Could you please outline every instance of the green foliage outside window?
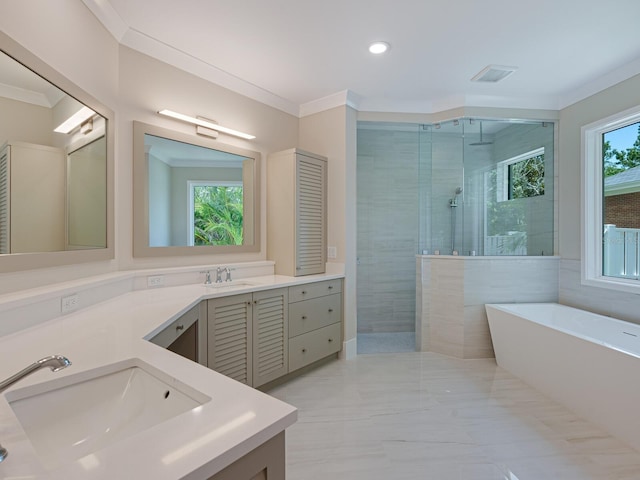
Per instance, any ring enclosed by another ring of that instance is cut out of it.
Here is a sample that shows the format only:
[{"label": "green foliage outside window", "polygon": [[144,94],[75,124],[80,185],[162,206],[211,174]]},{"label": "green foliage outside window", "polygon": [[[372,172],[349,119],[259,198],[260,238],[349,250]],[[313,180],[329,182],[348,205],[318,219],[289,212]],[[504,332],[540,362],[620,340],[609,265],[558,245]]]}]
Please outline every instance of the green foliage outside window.
[{"label": "green foliage outside window", "polygon": [[509,165],[509,199],[525,198],[544,195],[544,153]]},{"label": "green foliage outside window", "polygon": [[194,245],[242,245],[243,241],[243,190],[241,186],[194,186]]}]

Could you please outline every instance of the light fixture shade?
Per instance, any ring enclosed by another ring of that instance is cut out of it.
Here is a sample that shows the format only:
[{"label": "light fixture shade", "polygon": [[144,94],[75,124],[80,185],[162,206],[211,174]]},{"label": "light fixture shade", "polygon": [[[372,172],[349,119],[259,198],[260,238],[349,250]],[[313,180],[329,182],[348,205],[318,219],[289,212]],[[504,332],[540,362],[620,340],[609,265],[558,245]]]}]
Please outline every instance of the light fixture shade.
[{"label": "light fixture shade", "polygon": [[84,106],[82,108],[72,115],[55,129],[53,130],[58,133],[68,134],[83,123],[97,114],[91,108]]},{"label": "light fixture shade", "polygon": [[193,117],[166,109],[158,111],[158,113],[165,116],[210,129],[249,140],[257,138],[253,135],[228,128],[199,118]]}]

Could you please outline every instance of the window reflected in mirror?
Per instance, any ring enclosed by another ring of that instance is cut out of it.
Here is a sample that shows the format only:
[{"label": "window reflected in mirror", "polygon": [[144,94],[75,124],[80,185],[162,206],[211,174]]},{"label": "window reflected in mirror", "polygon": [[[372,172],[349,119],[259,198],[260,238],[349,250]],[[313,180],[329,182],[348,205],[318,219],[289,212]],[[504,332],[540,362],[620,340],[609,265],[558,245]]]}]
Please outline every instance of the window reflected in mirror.
[{"label": "window reflected in mirror", "polygon": [[134,121],[134,256],[161,256],[259,251],[259,154],[203,138],[140,123]]}]

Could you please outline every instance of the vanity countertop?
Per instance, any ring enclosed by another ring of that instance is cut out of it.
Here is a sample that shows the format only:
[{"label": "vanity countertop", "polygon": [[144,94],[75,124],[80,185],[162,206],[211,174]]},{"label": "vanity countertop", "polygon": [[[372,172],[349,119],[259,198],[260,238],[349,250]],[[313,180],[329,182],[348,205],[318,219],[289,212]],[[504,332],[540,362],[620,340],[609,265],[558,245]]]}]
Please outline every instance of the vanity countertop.
[{"label": "vanity countertop", "polygon": [[[51,354],[64,355],[72,361],[72,366],[55,373],[45,368],[16,383],[8,392],[136,357],[213,399],[200,407],[175,417],[71,463],[55,469],[48,469],[42,464],[4,396],[0,400],[0,442],[9,452],[7,459],[0,463],[0,479],[119,479],[207,479],[296,422],[297,411],[294,407],[153,344],[146,340],[201,301],[206,299],[343,277],[343,275],[317,275],[301,277],[270,276],[248,278],[253,285],[219,289],[197,284],[133,291],[95,305],[0,338],[0,379],[6,378],[38,359]],[[242,422],[233,420],[251,418]]]}]

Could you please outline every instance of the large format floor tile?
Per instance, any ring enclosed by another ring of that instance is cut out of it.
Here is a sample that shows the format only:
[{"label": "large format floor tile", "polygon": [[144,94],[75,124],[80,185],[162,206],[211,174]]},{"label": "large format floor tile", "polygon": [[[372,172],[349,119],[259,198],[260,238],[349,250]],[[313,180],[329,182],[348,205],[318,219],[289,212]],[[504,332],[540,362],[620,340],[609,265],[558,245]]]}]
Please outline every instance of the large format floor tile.
[{"label": "large format floor tile", "polygon": [[410,480],[640,480],[640,454],[594,425],[547,398],[497,366],[494,360],[462,360],[431,353],[408,353],[361,355],[354,360],[332,362],[272,390],[268,393],[299,408],[299,421],[287,430],[287,479],[292,480]]}]

